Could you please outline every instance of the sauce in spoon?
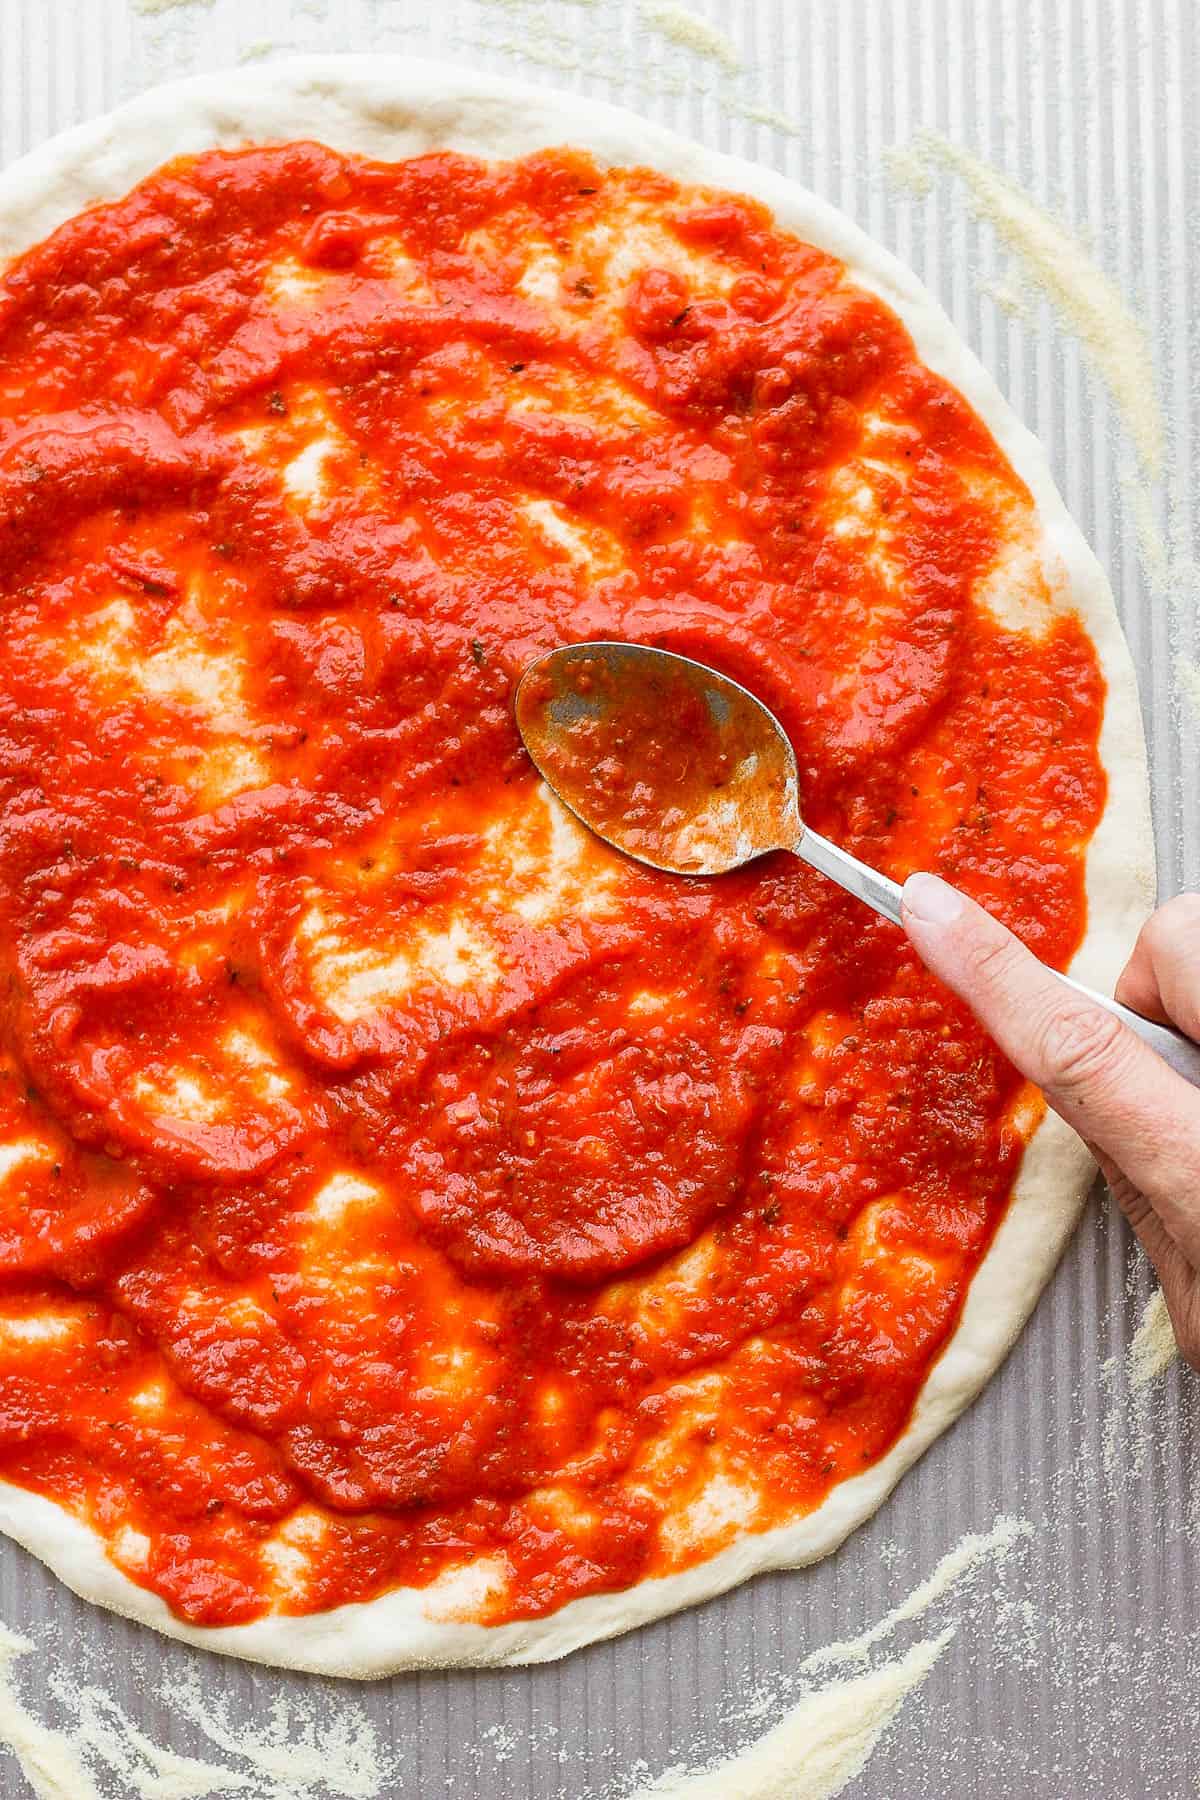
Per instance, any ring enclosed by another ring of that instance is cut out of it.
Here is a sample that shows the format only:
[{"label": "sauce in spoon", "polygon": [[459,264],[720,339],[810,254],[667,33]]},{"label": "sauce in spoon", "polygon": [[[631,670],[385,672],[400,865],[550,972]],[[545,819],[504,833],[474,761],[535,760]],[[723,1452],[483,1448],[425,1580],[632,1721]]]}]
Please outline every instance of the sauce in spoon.
[{"label": "sauce in spoon", "polygon": [[623,643],[592,643],[566,647],[532,664],[518,686],[516,720],[530,754],[561,800],[598,835],[634,857],[675,873],[712,876],[773,848],[794,848],[801,832],[796,795],[796,767],[790,745],[773,715],[739,684],[687,658]]}]

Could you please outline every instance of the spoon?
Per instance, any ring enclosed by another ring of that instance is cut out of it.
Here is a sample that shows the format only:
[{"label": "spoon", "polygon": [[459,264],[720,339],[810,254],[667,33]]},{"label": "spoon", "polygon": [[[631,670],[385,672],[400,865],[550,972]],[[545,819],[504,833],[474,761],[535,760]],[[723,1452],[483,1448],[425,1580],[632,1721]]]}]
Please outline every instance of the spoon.
[{"label": "spoon", "polygon": [[[743,686],[695,660],[643,645],[604,641],[567,645],[539,658],[525,668],[515,696],[516,723],[528,752],[547,784],[574,815],[598,836],[640,863],[677,875],[706,878],[726,873],[767,852],[788,850],[895,924],[901,921],[901,886],[804,825],[799,808],[796,760],[790,742],[777,718]],[[1192,1083],[1200,1087],[1200,1045],[1052,969],[1061,984],[1116,1015]]]}]

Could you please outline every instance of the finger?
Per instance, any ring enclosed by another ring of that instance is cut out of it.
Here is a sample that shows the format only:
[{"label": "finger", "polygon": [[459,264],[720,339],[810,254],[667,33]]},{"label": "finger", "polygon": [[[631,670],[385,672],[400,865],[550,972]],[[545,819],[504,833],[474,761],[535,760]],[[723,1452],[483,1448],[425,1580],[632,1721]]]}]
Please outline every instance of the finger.
[{"label": "finger", "polygon": [[1150,1201],[1134,1187],[1102,1154],[1099,1160],[1108,1185],[1153,1267],[1158,1279],[1181,1353],[1189,1362],[1196,1364],[1195,1273],[1186,1256],[1166,1229]]},{"label": "finger", "polygon": [[1200,894],[1186,892],[1163,904],[1145,924],[1115,990],[1117,999],[1149,1017],[1174,1023],[1193,1039],[1200,1039]]},{"label": "finger", "polygon": [[1151,1202],[1102,1151],[1097,1158],[1106,1183],[1164,1286],[1169,1276],[1185,1278],[1190,1265],[1166,1228]]},{"label": "finger", "polygon": [[1049,1102],[1085,1140],[1107,1155],[1151,1201],[1168,1232],[1193,1263],[1200,1266],[1200,1101],[1195,1091],[1114,1015],[1067,988],[994,918],[952,887],[929,874],[911,875],[903,890],[902,922],[911,942],[928,967],[965,1001],[1008,1057],[1044,1091]]}]

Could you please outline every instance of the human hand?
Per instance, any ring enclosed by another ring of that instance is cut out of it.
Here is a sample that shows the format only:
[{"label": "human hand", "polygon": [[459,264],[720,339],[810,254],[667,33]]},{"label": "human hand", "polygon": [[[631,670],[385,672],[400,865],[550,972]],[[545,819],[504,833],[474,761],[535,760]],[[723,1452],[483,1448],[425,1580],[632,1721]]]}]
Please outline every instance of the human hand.
[{"label": "human hand", "polygon": [[[1200,1369],[1200,1094],[1116,1017],[1082,996],[1071,995],[996,919],[941,879],[923,873],[911,876],[903,889],[902,920],[909,939],[928,968],[960,996],[1019,1070],[1043,1089],[1048,1102],[1085,1140],[1158,1275],[1181,1355]],[[1184,894],[1160,907],[1144,926],[1116,989],[1116,999],[1152,1019],[1170,1023],[1200,1041],[1200,894]]]}]

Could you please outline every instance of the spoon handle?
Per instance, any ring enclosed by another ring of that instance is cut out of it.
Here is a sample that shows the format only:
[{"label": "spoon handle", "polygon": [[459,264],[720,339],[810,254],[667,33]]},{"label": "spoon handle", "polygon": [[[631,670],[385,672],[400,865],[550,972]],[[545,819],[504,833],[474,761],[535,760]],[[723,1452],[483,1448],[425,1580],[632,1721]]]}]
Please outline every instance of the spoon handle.
[{"label": "spoon handle", "polygon": [[901,887],[832,842],[816,833],[805,825],[794,848],[796,855],[896,925],[901,923]]},{"label": "spoon handle", "polygon": [[[895,924],[901,923],[901,887],[806,826],[794,848],[796,855]],[[1064,987],[1082,995],[1119,1018],[1166,1061],[1170,1067],[1195,1086],[1200,1087],[1200,1045],[1177,1030],[1147,1018],[1107,996],[1093,990],[1055,970],[1049,970]]]}]

